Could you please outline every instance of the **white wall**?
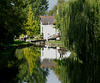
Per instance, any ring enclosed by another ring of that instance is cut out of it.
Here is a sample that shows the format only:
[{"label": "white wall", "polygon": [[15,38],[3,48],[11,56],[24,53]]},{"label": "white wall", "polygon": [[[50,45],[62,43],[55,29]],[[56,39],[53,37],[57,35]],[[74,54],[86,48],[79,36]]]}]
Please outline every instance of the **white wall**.
[{"label": "white wall", "polygon": [[54,28],[52,28],[56,25],[42,25],[42,22],[41,24],[41,32],[39,33],[43,34],[41,33],[45,34],[43,36],[44,39],[47,39],[51,36],[55,34],[57,35],[58,34],[58,30],[57,30]]}]

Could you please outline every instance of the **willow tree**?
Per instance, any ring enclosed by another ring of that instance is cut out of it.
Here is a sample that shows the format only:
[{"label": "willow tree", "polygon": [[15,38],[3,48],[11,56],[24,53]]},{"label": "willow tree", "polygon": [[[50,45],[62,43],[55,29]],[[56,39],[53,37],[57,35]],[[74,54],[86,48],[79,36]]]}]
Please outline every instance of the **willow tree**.
[{"label": "willow tree", "polygon": [[100,39],[100,0],[70,0],[68,1],[61,5],[61,4],[59,5],[58,10],[57,23],[58,23],[57,26],[61,31],[62,36],[62,40],[64,41],[66,46],[69,47],[70,50],[74,50],[76,52],[80,59],[81,59],[85,62],[89,61],[89,59],[93,59],[94,60],[100,58],[99,56],[100,52],[99,53],[100,43],[99,45]]},{"label": "willow tree", "polygon": [[28,17],[27,21],[25,25],[26,26],[25,29],[26,31],[26,35],[31,36],[36,35],[38,33],[39,27],[39,22],[35,20],[34,13],[32,11],[32,6],[30,4],[29,8]]}]

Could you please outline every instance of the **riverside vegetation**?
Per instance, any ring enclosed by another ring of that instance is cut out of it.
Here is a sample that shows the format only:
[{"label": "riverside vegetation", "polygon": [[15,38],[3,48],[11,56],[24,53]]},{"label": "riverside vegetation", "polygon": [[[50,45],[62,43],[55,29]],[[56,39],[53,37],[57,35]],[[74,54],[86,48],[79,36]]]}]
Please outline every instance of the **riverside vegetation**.
[{"label": "riverside vegetation", "polygon": [[58,7],[58,14],[56,16],[56,21],[57,19],[56,26],[59,30],[60,30],[62,35],[62,39],[64,42],[66,47],[69,47],[70,50],[74,50],[75,52],[78,56],[83,62],[88,62],[92,60],[96,60],[97,62],[100,61],[100,50],[99,52],[100,44],[100,0],[69,0],[65,2],[66,1],[60,0],[59,0]]}]

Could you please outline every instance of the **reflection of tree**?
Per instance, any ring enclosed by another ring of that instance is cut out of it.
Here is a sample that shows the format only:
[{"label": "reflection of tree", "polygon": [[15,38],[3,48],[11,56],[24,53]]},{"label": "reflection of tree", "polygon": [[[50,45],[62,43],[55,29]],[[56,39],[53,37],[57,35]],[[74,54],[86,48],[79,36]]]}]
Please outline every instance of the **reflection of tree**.
[{"label": "reflection of tree", "polygon": [[71,58],[67,59],[59,60],[57,61],[58,65],[56,67],[55,71],[61,81],[61,83],[99,83],[100,81],[100,75],[99,71],[100,69],[99,64],[98,64],[94,62],[88,63],[89,64],[84,64],[78,61],[79,60],[70,59]]},{"label": "reflection of tree", "polygon": [[16,58],[17,56],[18,60],[21,60],[22,59],[24,55],[24,51],[21,49],[16,49],[15,55],[17,55]]},{"label": "reflection of tree", "polygon": [[20,70],[18,75],[19,81],[21,81],[22,83],[22,81],[30,83],[45,83],[46,81],[46,77],[48,73],[48,70],[46,69],[41,69],[40,66],[41,65],[40,62],[39,53],[41,52],[37,51],[37,48],[31,47],[29,48],[25,48],[21,50],[24,51],[24,55],[22,59],[20,60],[22,61],[19,67]]},{"label": "reflection of tree", "polygon": [[[16,75],[18,72],[17,66],[18,67],[16,64],[18,63],[18,61],[16,57],[14,57],[15,48],[13,47],[9,47],[9,48],[1,52],[0,53],[0,83],[18,83],[16,82],[17,78],[16,80]],[[12,51],[12,49],[13,49],[13,50]]]},{"label": "reflection of tree", "polygon": [[27,61],[29,65],[30,75],[32,75],[34,66],[35,66],[35,62],[39,56],[39,54],[35,52],[36,51],[30,48],[24,48],[24,55],[27,60]]}]

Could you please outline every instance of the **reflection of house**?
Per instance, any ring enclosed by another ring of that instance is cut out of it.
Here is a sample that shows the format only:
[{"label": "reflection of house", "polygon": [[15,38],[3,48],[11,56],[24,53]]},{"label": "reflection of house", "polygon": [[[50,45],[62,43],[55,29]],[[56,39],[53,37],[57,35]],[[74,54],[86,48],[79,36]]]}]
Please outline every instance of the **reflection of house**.
[{"label": "reflection of house", "polygon": [[55,16],[40,16],[40,20],[41,18],[40,23],[40,30],[41,36],[42,34],[44,39],[48,39],[52,37],[57,36],[59,32],[57,32],[59,31],[54,28],[55,26],[55,21],[56,21],[54,17]]},{"label": "reflection of house", "polygon": [[70,52],[65,49],[59,48],[61,49],[48,48],[49,47],[45,48],[41,48],[41,63],[42,65],[40,66],[45,67],[52,67],[56,65],[57,64],[53,63],[53,60],[56,59],[68,58],[70,56],[71,52]]},{"label": "reflection of house", "polygon": [[56,65],[55,61],[54,63],[52,59],[50,60],[51,59],[47,60],[49,59],[44,59],[41,63],[41,68],[44,67],[49,67],[50,68],[55,66]]}]

